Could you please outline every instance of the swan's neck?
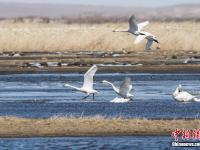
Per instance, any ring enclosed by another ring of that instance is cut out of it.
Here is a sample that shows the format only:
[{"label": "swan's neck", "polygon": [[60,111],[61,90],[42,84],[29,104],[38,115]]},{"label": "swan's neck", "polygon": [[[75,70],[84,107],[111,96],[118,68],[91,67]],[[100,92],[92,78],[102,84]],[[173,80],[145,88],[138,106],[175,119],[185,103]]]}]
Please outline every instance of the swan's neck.
[{"label": "swan's neck", "polygon": [[174,96],[178,95],[180,93],[180,89],[181,88],[177,87],[174,93]]},{"label": "swan's neck", "polygon": [[78,91],[81,91],[81,88],[76,87],[68,84],[64,85],[67,87],[70,87]]},{"label": "swan's neck", "polygon": [[119,94],[119,89],[114,86],[115,85],[110,82],[106,81],[105,82],[110,85],[111,85],[114,91]]}]

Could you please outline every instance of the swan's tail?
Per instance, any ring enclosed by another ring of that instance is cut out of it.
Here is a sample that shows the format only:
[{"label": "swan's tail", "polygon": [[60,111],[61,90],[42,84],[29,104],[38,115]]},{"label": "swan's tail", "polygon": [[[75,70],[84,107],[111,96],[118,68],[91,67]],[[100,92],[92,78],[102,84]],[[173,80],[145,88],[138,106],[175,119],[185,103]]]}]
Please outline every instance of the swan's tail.
[{"label": "swan's tail", "polygon": [[200,102],[200,99],[196,98],[194,98],[195,103],[196,102]]}]

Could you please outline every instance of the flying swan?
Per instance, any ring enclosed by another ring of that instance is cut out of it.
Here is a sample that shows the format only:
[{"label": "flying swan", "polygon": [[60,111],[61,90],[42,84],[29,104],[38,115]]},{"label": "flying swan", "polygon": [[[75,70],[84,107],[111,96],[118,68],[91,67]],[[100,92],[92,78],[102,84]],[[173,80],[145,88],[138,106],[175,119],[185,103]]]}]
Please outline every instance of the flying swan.
[{"label": "flying swan", "polygon": [[197,98],[186,91],[183,91],[182,89],[182,85],[178,85],[178,86],[172,95],[173,95],[173,97],[176,101],[181,102],[189,102],[193,101],[200,102],[199,98],[198,100]]},{"label": "flying swan", "polygon": [[95,74],[97,70],[98,69],[96,65],[93,65],[84,75],[84,79],[83,86],[80,88],[73,86],[72,86],[68,84],[63,85],[66,87],[70,87],[76,90],[87,94],[87,96],[82,99],[85,99],[91,95],[89,94],[93,94],[93,100],[94,98],[94,94],[99,92],[97,92],[97,91],[93,89],[93,77]]},{"label": "flying swan", "polygon": [[141,23],[137,23],[134,15],[132,15],[129,19],[129,29],[127,30],[128,29],[122,30],[115,30],[112,32],[128,32],[138,37],[136,39],[134,43],[134,44],[138,44],[139,43],[144,39],[146,38],[147,39],[146,48],[144,49],[149,50],[151,50],[152,44],[153,46],[153,42],[156,42],[157,44],[157,49],[160,49],[160,44],[158,40],[157,41],[157,37],[152,34],[147,32],[141,31],[145,26],[149,24],[149,21],[146,21]]},{"label": "flying swan", "polygon": [[110,102],[126,102],[132,99],[133,95],[131,94],[130,93],[132,89],[131,80],[130,78],[125,78],[123,82],[122,83],[119,88],[115,87],[113,83],[112,85],[112,83],[105,80],[102,81],[102,83],[111,85],[113,89],[117,94],[123,98],[124,99],[116,98]]}]

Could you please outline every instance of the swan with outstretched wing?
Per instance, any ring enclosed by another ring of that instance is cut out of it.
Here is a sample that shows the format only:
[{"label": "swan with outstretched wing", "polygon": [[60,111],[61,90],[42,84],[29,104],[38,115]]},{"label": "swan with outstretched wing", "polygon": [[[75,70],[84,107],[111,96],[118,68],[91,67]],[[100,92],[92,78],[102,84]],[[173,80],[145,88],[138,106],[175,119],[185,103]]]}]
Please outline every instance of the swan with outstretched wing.
[{"label": "swan with outstretched wing", "polygon": [[91,95],[89,94],[93,94],[93,100],[94,98],[94,94],[99,92],[97,92],[97,91],[93,89],[93,78],[95,74],[98,69],[96,65],[93,65],[84,75],[84,79],[83,86],[81,88],[77,87],[67,84],[63,85],[66,87],[70,87],[76,90],[87,94],[87,96],[82,99],[85,99]]},{"label": "swan with outstretched wing", "polygon": [[117,98],[117,100],[119,100],[121,102],[126,102],[132,99],[133,97],[133,95],[131,93],[132,87],[131,83],[131,79],[129,78],[125,78],[121,84],[119,88],[118,88],[112,83],[108,81],[104,80],[101,82],[105,84],[111,85],[111,86],[115,92],[116,93],[124,99],[122,99]]}]

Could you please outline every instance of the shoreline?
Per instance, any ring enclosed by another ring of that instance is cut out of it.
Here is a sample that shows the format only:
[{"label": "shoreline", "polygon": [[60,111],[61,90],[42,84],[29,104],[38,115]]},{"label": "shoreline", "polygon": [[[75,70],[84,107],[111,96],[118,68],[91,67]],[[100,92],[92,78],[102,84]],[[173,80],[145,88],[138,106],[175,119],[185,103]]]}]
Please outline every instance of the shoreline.
[{"label": "shoreline", "polygon": [[[167,66],[159,65],[154,65],[150,66],[104,66],[100,66],[98,70],[99,73],[162,73],[186,73],[200,73],[200,65],[165,65]],[[34,68],[27,68],[7,67],[0,67],[0,74],[21,74],[44,73],[84,73],[88,70],[89,66],[88,67],[84,66],[80,67],[76,66],[71,66],[73,67],[52,67],[38,68],[32,67]]]},{"label": "shoreline", "polygon": [[66,137],[89,136],[170,136],[173,131],[177,128],[182,129],[200,129],[200,120],[195,119],[191,120],[182,120],[184,119],[176,120],[158,120],[136,119],[129,119],[113,118],[107,119],[102,117],[98,117],[75,118],[57,117],[45,119],[29,119],[13,117],[0,117],[0,138],[12,138],[35,137]]},{"label": "shoreline", "polygon": [[32,52],[22,52],[24,53],[16,52],[10,52],[0,53],[0,74],[32,73],[45,72],[50,73],[61,72],[76,73],[74,72],[82,73],[86,71],[90,67],[95,64],[99,67],[98,72],[113,73],[123,73],[127,72],[132,73],[200,73],[200,54],[195,54],[187,53],[176,55],[163,55],[162,52],[157,51],[147,52],[127,52],[123,51],[119,52],[111,52],[95,51],[93,52]]}]

